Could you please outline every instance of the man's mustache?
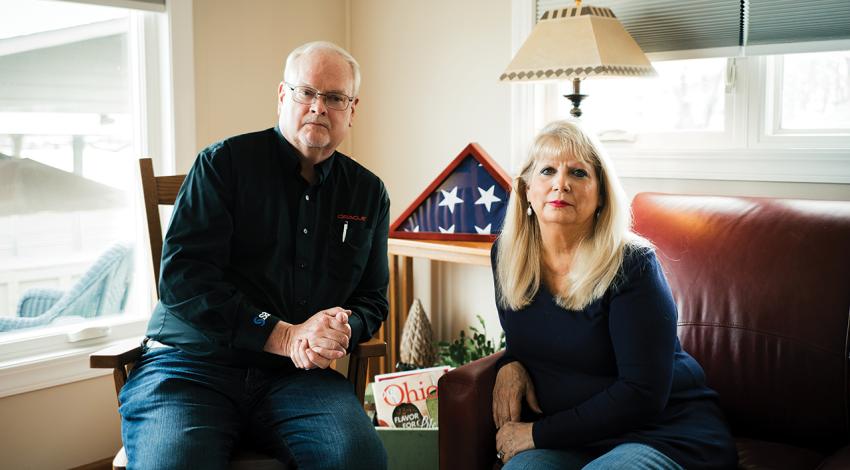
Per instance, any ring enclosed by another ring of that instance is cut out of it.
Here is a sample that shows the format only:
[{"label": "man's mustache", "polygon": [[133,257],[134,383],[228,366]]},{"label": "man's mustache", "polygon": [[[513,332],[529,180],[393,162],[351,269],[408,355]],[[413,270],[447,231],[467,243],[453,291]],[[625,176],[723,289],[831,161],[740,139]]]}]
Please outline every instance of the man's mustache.
[{"label": "man's mustache", "polygon": [[306,116],[302,123],[303,124],[316,124],[321,125],[329,129],[330,129],[331,125],[330,121],[320,116]]}]

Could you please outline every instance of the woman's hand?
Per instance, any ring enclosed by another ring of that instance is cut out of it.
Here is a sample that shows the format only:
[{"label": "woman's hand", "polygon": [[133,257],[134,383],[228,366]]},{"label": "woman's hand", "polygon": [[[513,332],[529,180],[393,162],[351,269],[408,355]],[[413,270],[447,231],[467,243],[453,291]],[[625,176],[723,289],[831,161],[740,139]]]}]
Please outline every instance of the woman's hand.
[{"label": "woman's hand", "polygon": [[507,422],[498,431],[496,437],[496,448],[503,463],[506,463],[518,453],[530,449],[534,448],[533,436],[532,431],[533,423]]},{"label": "woman's hand", "polygon": [[533,384],[525,369],[517,360],[502,367],[497,375],[493,392],[493,418],[497,429],[501,429],[506,423],[519,421],[521,415],[522,403],[524,397],[532,411],[542,413],[537,400]]}]

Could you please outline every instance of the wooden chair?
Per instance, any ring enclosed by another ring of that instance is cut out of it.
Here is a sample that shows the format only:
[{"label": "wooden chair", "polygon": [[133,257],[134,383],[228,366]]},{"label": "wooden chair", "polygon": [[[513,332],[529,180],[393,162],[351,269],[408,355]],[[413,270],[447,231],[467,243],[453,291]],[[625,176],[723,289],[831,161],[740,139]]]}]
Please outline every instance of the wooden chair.
[{"label": "wooden chair", "polygon": [[[162,176],[154,176],[152,160],[148,158],[141,158],[139,163],[150,244],[155,285],[159,294],[158,284],[163,242],[163,235],[159,212],[159,205],[173,205],[186,175]],[[125,341],[90,355],[90,368],[112,368],[116,394],[120,392],[132,367],[142,354],[141,337]],[[347,378],[353,384],[358,400],[363,404],[367,377],[368,359],[386,356],[386,343],[378,338],[358,345],[349,357]],[[272,458],[246,449],[237,449],[231,461],[230,469],[251,468],[281,469],[286,467]],[[127,462],[126,455],[122,447],[113,461],[113,469],[125,469]]]}]

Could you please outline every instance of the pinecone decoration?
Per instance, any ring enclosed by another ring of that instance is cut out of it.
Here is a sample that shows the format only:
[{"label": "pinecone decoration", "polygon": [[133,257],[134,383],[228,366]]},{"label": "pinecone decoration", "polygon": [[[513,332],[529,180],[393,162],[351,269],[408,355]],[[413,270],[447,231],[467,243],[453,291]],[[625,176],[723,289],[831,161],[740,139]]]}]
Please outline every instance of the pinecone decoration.
[{"label": "pinecone decoration", "polygon": [[405,365],[416,368],[432,367],[436,359],[436,352],[433,343],[433,335],[430,323],[426,315],[419,299],[417,297],[412,304],[403,328],[400,346],[400,361]]}]

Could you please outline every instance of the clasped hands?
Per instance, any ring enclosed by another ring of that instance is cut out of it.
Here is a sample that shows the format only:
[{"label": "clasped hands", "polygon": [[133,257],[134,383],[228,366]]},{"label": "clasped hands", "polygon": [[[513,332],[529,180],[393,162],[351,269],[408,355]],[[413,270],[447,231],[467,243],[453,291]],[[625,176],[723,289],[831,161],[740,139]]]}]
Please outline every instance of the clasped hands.
[{"label": "clasped hands", "polygon": [[493,392],[493,417],[497,430],[496,441],[497,457],[505,464],[518,453],[522,451],[534,448],[532,429],[533,423],[520,422],[523,399],[527,402],[531,410],[537,413],[542,413],[537,400],[533,384],[526,370],[520,363],[515,361],[504,366],[498,371]]},{"label": "clasped hands", "polygon": [[351,328],[347,320],[352,311],[337,306],[317,313],[301,324],[292,324],[282,321],[277,323],[265,344],[264,351],[289,357],[297,368],[303,369],[326,368],[335,360],[345,356],[351,336]]}]

